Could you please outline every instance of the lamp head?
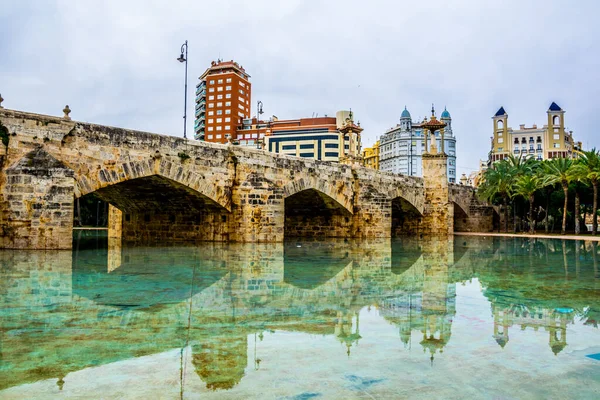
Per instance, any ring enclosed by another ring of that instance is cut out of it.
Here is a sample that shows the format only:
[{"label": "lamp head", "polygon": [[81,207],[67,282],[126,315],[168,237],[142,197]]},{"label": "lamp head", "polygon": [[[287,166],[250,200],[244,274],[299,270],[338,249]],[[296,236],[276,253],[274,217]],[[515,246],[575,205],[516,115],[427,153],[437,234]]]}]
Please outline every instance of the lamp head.
[{"label": "lamp head", "polygon": [[183,53],[182,53],[179,58],[177,58],[178,61],[183,63],[183,62],[187,61],[184,56]]}]

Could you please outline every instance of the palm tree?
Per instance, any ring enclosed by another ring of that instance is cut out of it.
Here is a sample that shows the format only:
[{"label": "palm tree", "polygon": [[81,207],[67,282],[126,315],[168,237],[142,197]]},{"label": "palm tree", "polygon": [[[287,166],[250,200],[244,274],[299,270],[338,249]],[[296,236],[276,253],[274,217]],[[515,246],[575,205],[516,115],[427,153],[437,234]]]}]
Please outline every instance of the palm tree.
[{"label": "palm tree", "polygon": [[580,152],[576,163],[576,167],[579,173],[584,176],[588,182],[593,186],[593,204],[592,208],[593,222],[592,235],[595,235],[598,227],[597,211],[598,205],[598,187],[600,180],[600,154],[594,147],[589,151],[584,151]]},{"label": "palm tree", "polygon": [[517,180],[522,176],[526,174],[531,174],[536,168],[539,163],[534,158],[528,157],[524,158],[521,154],[517,157],[510,155],[503,161],[507,163],[512,178],[511,187],[512,185],[511,195],[513,211],[513,231],[516,232],[517,228],[517,219],[515,198],[517,195],[514,191]]},{"label": "palm tree", "polygon": [[528,218],[530,226],[530,233],[534,234],[535,230],[535,226],[533,216],[533,211],[534,195],[537,190],[542,189],[545,185],[544,179],[540,175],[534,174],[536,175],[522,175],[516,180],[514,189],[516,194],[522,196],[529,201],[529,209]]},{"label": "palm tree", "polygon": [[511,195],[512,189],[512,173],[511,169],[507,163],[502,161],[496,163],[486,170],[483,176],[483,181],[478,189],[479,196],[491,203],[496,197],[502,197],[504,209],[504,231],[508,232],[508,199]]},{"label": "palm tree", "polygon": [[563,217],[561,234],[566,234],[566,222],[568,199],[568,189],[570,182],[576,178],[576,172],[573,168],[573,160],[568,158],[555,158],[548,161],[544,165],[548,180],[547,179],[547,184],[559,183],[563,189],[565,200],[564,198]]}]

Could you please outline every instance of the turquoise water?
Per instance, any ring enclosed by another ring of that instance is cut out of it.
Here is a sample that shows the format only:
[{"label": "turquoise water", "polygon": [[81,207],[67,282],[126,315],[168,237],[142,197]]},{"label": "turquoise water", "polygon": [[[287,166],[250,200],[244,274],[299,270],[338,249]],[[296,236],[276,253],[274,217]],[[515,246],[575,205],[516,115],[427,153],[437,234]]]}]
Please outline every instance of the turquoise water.
[{"label": "turquoise water", "polygon": [[217,398],[298,399],[479,398],[502,399],[543,398],[600,398],[600,256],[597,244],[583,241],[456,237],[455,241],[411,241],[407,240],[295,242],[280,244],[206,244],[195,247],[120,247],[120,243],[100,237],[82,237],[71,251],[0,251],[0,399],[73,398]]}]

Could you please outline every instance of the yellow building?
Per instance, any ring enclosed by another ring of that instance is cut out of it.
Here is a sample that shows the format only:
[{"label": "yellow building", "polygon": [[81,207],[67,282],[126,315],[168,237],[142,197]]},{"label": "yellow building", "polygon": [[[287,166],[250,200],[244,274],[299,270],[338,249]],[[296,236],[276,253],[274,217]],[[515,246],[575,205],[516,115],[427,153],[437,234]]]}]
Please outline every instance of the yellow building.
[{"label": "yellow building", "polygon": [[553,101],[547,112],[547,123],[540,128],[535,124],[531,127],[526,127],[523,123],[516,131],[508,126],[508,115],[502,106],[493,117],[493,134],[489,162],[492,163],[506,158],[511,154],[517,157],[530,158],[534,157],[538,160],[543,160],[555,158],[574,158],[581,149],[581,142],[575,142],[571,131],[565,130],[564,111]]},{"label": "yellow building", "polygon": [[363,151],[363,165],[368,168],[379,170],[380,148],[380,142],[378,141],[371,147],[365,148]]}]

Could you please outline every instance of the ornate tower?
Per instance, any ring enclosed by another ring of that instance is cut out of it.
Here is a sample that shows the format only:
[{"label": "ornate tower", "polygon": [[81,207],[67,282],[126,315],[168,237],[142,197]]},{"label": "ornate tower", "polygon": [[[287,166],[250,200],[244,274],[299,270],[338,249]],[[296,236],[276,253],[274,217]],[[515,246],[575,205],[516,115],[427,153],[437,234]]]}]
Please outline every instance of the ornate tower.
[{"label": "ornate tower", "polygon": [[452,133],[452,129],[451,125],[452,119],[450,114],[445,107],[445,108],[440,117],[441,122],[445,123],[446,125],[444,129],[446,133],[451,135]]},{"label": "ornate tower", "polygon": [[409,131],[412,127],[412,121],[411,116],[405,105],[405,109],[402,111],[400,119],[400,126],[402,131]]},{"label": "ornate tower", "polygon": [[509,146],[511,146],[510,139],[508,136],[508,115],[502,106],[492,118],[493,120],[493,136],[491,161],[494,162],[502,159],[508,156],[510,150]]},{"label": "ornate tower", "polygon": [[548,158],[548,152],[561,152],[563,157],[567,157],[567,148],[565,144],[565,134],[564,113],[566,112],[553,101],[547,112],[548,117],[547,130],[547,136],[545,139],[547,156]]},{"label": "ornate tower", "polygon": [[453,206],[449,199],[448,169],[447,164],[448,157],[443,149],[444,137],[443,132],[441,132],[441,151],[438,152],[436,141],[435,132],[442,129],[446,126],[445,123],[438,121],[435,116],[435,111],[432,105],[432,115],[430,120],[421,126],[427,131],[425,138],[425,151],[422,156],[422,165],[424,182],[425,200],[425,205],[423,215],[423,234],[429,236],[445,236],[453,234]]},{"label": "ornate tower", "polygon": [[[362,165],[361,156],[361,133],[364,129],[360,127],[360,121],[356,125],[353,120],[353,114],[351,110],[343,125],[339,129],[339,162],[345,164],[353,164]],[[345,138],[348,137],[348,142],[349,148],[347,152],[345,149]]]}]

